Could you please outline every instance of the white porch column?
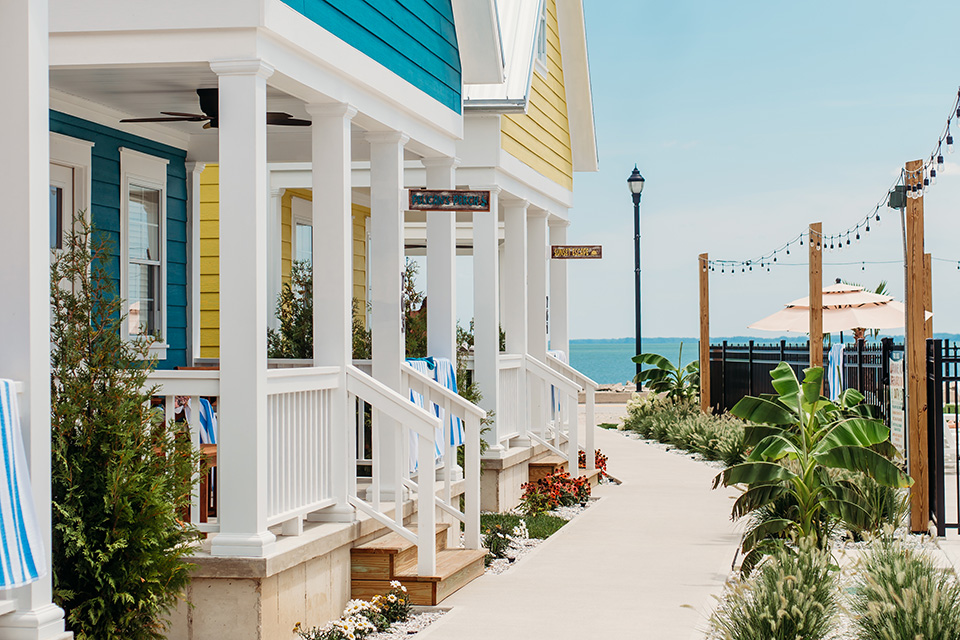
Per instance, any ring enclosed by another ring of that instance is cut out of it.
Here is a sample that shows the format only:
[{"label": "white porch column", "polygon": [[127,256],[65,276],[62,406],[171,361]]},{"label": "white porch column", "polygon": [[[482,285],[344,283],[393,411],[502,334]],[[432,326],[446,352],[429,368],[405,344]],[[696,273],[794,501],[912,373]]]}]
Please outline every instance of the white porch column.
[{"label": "white porch column", "polygon": [[546,315],[547,305],[546,301],[547,293],[547,212],[531,208],[528,212],[528,250],[527,254],[528,294],[528,339],[529,353],[541,361],[545,360],[547,348]]},{"label": "white porch column", "polygon": [[479,405],[488,412],[494,412],[494,422],[485,436],[489,452],[494,453],[503,449],[499,439],[500,430],[499,419],[499,291],[499,247],[498,218],[500,186],[473,187],[490,191],[490,212],[473,212],[474,300],[474,380],[478,385],[483,398]]},{"label": "white porch column", "polygon": [[[549,304],[549,341],[550,349],[563,351],[567,356],[569,363],[569,321],[567,260],[551,260],[548,252],[550,293]],[[550,245],[563,245],[567,243],[567,230],[570,224],[567,220],[556,219],[549,222],[549,229]]]},{"label": "white porch column", "polygon": [[234,60],[211,63],[211,68],[219,77],[220,275],[220,364],[221,396],[219,406],[222,433],[218,446],[218,470],[220,485],[219,534],[212,539],[212,554],[223,556],[266,556],[276,537],[267,530],[267,423],[266,358],[268,177],[266,162],[266,80],[274,69],[260,60]]},{"label": "white porch column", "polygon": [[[502,279],[503,289],[501,294],[503,326],[506,336],[506,353],[523,355],[528,352],[527,285],[527,215],[528,201],[520,199],[503,199],[504,241],[502,271],[511,275]],[[521,367],[518,372],[518,406],[517,419],[520,423],[515,425],[520,437],[514,444],[521,446],[529,446],[529,440],[526,436],[528,425],[527,379],[525,368]]]},{"label": "white porch column", "polygon": [[352,364],[352,301],[353,255],[351,185],[351,121],[357,110],[348,104],[308,105],[307,110],[312,118],[313,262],[314,330],[314,365],[334,365],[341,368],[340,386],[331,393],[331,426],[329,457],[321,462],[331,469],[331,491],[338,505],[310,516],[310,520],[349,522],[354,519],[354,509],[348,502],[348,474],[355,473],[356,452],[349,450],[350,437],[346,429],[355,422],[348,419],[350,408],[346,388],[346,366]]},{"label": "white porch column", "polygon": [[272,329],[276,329],[279,324],[276,316],[277,306],[277,299],[281,290],[282,282],[282,197],[285,189],[276,189],[270,188],[270,196],[269,215],[267,227],[267,326]]},{"label": "white porch column", "polygon": [[[456,212],[431,211],[426,213],[427,223],[426,236],[427,246],[427,355],[448,358],[456,364]],[[426,187],[430,189],[452,189],[456,188],[455,177],[456,159],[447,157],[434,158],[423,158],[422,162],[426,169]]]},{"label": "white porch column", "polygon": [[[367,137],[370,147],[371,237],[370,236],[372,368],[373,377],[396,391],[401,392],[401,367],[405,357],[405,340],[402,324],[402,275],[404,267],[403,230],[403,150],[408,137],[398,131],[369,133]],[[397,437],[397,430],[390,419],[381,415],[380,442],[384,457],[381,467],[381,487],[383,495],[388,496],[403,489],[393,486],[397,471],[396,466],[398,457],[395,453],[402,443]]]},{"label": "white porch column", "polygon": [[201,239],[200,225],[201,209],[201,175],[205,167],[205,163],[197,162],[187,162],[186,166],[187,176],[187,192],[189,212],[189,226],[188,247],[189,263],[188,267],[190,299],[188,312],[190,337],[188,359],[188,364],[192,365],[195,359],[200,357],[201,335],[200,307],[201,291],[200,263],[201,259],[200,243]]},{"label": "white porch column", "polygon": [[0,181],[0,191],[5,197],[4,227],[0,239],[0,322],[0,376],[22,382],[24,392],[19,398],[22,430],[32,485],[32,493],[43,541],[43,562],[47,571],[46,576],[28,586],[1,593],[0,597],[16,600],[16,611],[0,618],[0,638],[44,639],[61,637],[64,631],[63,610],[52,604],[51,551],[50,426],[50,293],[49,202],[48,24],[48,8],[46,0],[3,0],[0,4],[0,57],[9,62],[5,76],[7,94],[0,103],[0,151],[4,160]]}]

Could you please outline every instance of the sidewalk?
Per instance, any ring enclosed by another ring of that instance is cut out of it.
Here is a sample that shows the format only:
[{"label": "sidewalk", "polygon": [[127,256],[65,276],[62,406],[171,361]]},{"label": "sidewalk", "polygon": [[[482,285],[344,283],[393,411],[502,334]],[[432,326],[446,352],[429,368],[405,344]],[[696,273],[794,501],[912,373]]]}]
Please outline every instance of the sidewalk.
[{"label": "sidewalk", "polygon": [[[733,490],[710,490],[717,469],[643,444],[619,433],[597,429],[596,444],[609,457],[608,470],[624,484],[598,486],[593,492],[600,500],[502,575],[484,575],[443,602],[454,609],[419,635],[424,640],[479,640],[524,638],[558,640],[600,637],[689,640],[702,637],[709,611],[727,575],[740,536],[729,519]],[[604,407],[604,412],[624,413],[624,405]],[[598,422],[615,422],[608,416],[597,416]]]}]

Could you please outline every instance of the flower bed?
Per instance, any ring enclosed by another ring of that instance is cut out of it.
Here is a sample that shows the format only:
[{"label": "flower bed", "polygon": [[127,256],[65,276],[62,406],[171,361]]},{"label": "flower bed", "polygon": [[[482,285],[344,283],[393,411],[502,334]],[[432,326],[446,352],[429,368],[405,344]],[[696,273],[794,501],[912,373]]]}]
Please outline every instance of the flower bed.
[{"label": "flower bed", "polygon": [[302,628],[299,621],[292,631],[302,640],[360,640],[366,638],[374,639],[378,633],[388,631],[392,625],[408,622],[413,611],[407,595],[407,589],[398,581],[392,581],[390,591],[385,595],[377,595],[370,601],[355,599],[348,602],[342,616],[322,627],[314,627],[308,630]]}]

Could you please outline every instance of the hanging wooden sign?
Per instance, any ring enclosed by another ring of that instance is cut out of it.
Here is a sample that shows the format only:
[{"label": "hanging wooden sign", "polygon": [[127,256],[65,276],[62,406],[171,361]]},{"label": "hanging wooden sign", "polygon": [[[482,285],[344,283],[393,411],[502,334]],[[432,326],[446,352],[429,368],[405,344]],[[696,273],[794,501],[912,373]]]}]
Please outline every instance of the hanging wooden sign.
[{"label": "hanging wooden sign", "polygon": [[552,250],[551,255],[552,259],[602,259],[602,246],[598,245],[552,245]]},{"label": "hanging wooden sign", "polygon": [[418,211],[469,211],[490,212],[490,190],[449,190],[409,189],[409,210]]}]

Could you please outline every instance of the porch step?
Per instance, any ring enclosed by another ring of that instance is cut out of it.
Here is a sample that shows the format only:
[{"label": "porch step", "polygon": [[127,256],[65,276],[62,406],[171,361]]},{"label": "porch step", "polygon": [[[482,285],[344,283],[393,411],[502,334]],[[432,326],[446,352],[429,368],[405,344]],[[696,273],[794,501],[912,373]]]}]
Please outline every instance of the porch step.
[{"label": "porch step", "polygon": [[[411,603],[416,605],[435,606],[464,586],[484,573],[484,559],[487,550],[446,549],[438,553],[436,576],[418,576],[416,557],[401,564],[391,579],[398,581],[406,587]],[[352,582],[352,597],[366,599],[390,591],[390,580],[371,580],[355,578]]]},{"label": "porch step", "polygon": [[[351,572],[353,580],[385,580],[389,582],[396,573],[396,566],[412,561],[416,565],[417,555],[417,545],[393,531],[385,535],[353,548],[351,552]],[[446,549],[447,531],[451,525],[447,523],[437,523],[436,546],[438,553]],[[416,533],[415,526],[410,529]]]},{"label": "porch step", "polygon": [[596,469],[589,471],[585,469],[579,469],[580,475],[588,478],[591,487],[595,487],[599,485],[600,479],[600,470]]},{"label": "porch step", "polygon": [[555,455],[551,455],[529,463],[528,482],[535,482],[560,470],[567,471],[568,460]]}]

